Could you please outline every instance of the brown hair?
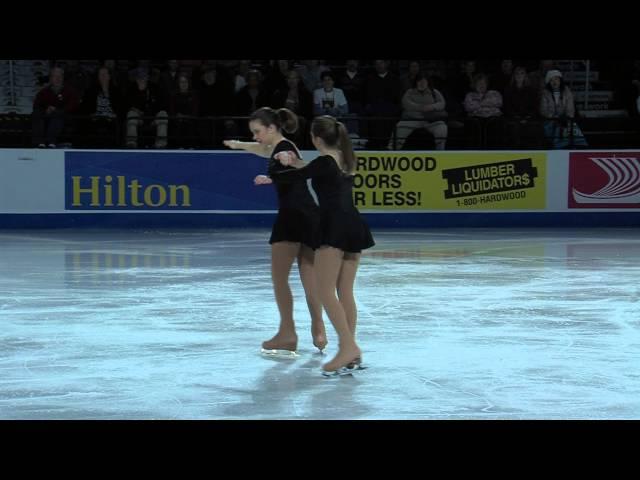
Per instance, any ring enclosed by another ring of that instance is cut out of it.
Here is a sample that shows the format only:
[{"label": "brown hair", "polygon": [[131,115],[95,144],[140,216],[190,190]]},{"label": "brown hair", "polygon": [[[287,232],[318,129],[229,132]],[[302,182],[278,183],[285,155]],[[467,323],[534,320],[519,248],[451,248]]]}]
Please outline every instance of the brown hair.
[{"label": "brown hair", "polygon": [[258,121],[266,127],[273,125],[276,127],[279,132],[283,131],[290,134],[295,132],[298,128],[298,119],[295,113],[286,108],[282,108],[275,110],[269,107],[262,107],[251,114],[249,121]]},{"label": "brown hair", "polygon": [[352,174],[355,170],[355,156],[352,144],[345,125],[332,116],[325,115],[314,118],[311,127],[311,132],[314,136],[322,139],[328,147],[337,148],[343,153],[343,170],[347,173]]}]

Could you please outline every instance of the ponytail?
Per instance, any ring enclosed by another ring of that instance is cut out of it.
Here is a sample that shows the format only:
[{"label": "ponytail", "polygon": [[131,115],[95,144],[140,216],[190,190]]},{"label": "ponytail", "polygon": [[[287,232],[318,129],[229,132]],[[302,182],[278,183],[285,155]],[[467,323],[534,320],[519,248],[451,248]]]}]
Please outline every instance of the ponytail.
[{"label": "ponytail", "polygon": [[336,127],[338,134],[338,146],[343,155],[343,165],[345,172],[350,174],[355,172],[356,163],[352,143],[345,125],[342,122],[336,121]]}]

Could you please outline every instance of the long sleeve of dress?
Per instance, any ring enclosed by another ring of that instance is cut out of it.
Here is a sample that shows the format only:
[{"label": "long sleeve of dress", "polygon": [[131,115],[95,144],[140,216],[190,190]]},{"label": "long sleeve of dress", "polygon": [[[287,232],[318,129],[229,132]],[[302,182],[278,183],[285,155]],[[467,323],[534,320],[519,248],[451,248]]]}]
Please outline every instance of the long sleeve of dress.
[{"label": "long sleeve of dress", "polygon": [[306,179],[319,177],[327,175],[327,157],[321,156],[313,160],[303,167],[299,168],[295,168],[279,171],[272,172],[271,177],[275,183],[289,183]]}]

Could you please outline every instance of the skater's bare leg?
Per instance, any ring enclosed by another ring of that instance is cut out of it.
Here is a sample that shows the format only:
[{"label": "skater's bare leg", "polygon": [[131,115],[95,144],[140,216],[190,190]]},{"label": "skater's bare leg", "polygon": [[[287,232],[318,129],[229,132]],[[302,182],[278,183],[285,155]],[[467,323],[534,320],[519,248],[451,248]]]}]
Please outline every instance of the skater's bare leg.
[{"label": "skater's bare leg", "polygon": [[280,315],[280,324],[277,334],[269,340],[263,342],[262,347],[269,350],[274,349],[295,351],[297,348],[297,336],[293,316],[293,299],[289,283],[289,276],[293,263],[296,259],[300,248],[300,244],[292,242],[277,242],[272,244],[271,268],[273,287],[277,305]]},{"label": "skater's bare leg", "polygon": [[318,284],[318,289],[323,306],[337,333],[339,342],[337,355],[321,367],[326,371],[333,371],[345,366],[357,359],[361,359],[361,352],[355,341],[354,337],[347,322],[345,311],[336,295],[336,287],[343,260],[344,253],[340,250],[332,247],[324,246],[316,251],[315,258],[315,268]]},{"label": "skater's bare leg", "polygon": [[345,252],[337,283],[337,292],[339,300],[346,314],[346,319],[352,334],[355,338],[357,319],[357,309],[354,294],[354,287],[355,279],[360,259],[360,254]]},{"label": "skater's bare leg", "polygon": [[321,351],[327,346],[327,340],[325,326],[322,317],[322,305],[319,296],[314,268],[314,250],[302,244],[300,250],[298,257],[298,263],[301,281],[305,291],[305,295],[311,318],[311,331],[314,345]]}]

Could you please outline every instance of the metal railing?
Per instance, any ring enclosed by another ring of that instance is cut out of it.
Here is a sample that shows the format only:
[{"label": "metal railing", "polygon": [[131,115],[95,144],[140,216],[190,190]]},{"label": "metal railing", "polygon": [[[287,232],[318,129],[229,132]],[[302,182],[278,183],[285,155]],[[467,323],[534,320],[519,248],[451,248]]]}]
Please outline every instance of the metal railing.
[{"label": "metal railing", "polygon": [[[549,120],[534,118],[497,117],[486,119],[470,117],[451,117],[446,120],[448,127],[446,146],[447,150],[520,149],[554,149],[554,141],[566,140],[566,148],[577,147],[581,142],[575,140],[571,120],[562,128],[550,129],[545,134],[545,125]],[[212,116],[206,117],[184,116],[168,116],[168,147],[202,149],[223,148],[222,141],[226,139],[236,139],[248,141],[252,138],[247,126],[249,116]],[[67,115],[64,130],[58,142],[62,146],[82,148],[122,148],[126,146],[127,119],[119,117],[108,120],[94,115]],[[398,145],[397,128],[398,122],[406,119],[394,116],[362,116],[351,115],[338,118],[348,126],[355,149],[373,149],[377,150],[396,149]],[[5,114],[0,116],[0,146],[25,148],[32,147],[32,126],[31,115]],[[610,130],[602,129],[581,131],[585,137],[598,143],[598,138],[625,138],[625,145],[640,149],[640,123],[627,130],[618,128]],[[408,150],[435,150],[435,139],[424,130],[416,129],[407,138],[402,148]],[[138,148],[153,148],[157,132],[153,123],[156,117],[148,115],[139,117],[144,123],[138,130]],[[312,149],[309,133],[310,120],[305,120],[294,138],[301,148]],[[182,122],[182,135],[176,135]]]}]

